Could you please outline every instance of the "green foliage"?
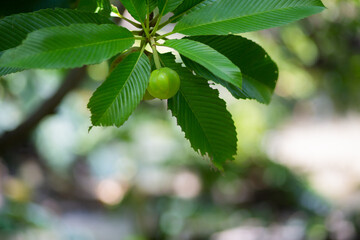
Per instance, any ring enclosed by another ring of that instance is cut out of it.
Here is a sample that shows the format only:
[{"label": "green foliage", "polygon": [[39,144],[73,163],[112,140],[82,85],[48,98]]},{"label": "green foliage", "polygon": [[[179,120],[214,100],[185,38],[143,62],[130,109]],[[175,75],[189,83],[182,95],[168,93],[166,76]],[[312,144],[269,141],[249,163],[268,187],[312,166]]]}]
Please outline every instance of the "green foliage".
[{"label": "green foliage", "polygon": [[150,73],[150,64],[148,58],[143,54],[139,52],[135,52],[126,57],[122,62],[118,64],[105,81],[94,93],[94,94],[90,100],[88,106],[92,114],[91,121],[94,126],[110,126],[114,125],[119,127],[126,121],[140,102],[145,93],[146,88],[148,84]]},{"label": "green foliage", "polygon": [[164,15],[172,11],[178,7],[183,1],[184,0],[158,0],[159,11]]},{"label": "green foliage", "polygon": [[0,65],[7,67],[32,68],[70,68],[79,67],[86,64],[90,64],[99,63],[132,46],[134,42],[134,38],[131,32],[125,28],[110,24],[104,24],[100,25],[94,24],[74,24],[67,27],[56,27],[44,28],[30,33],[26,39],[19,47],[11,49],[5,52],[0,59]]},{"label": "green foliage", "polygon": [[230,33],[241,33],[264,29],[283,25],[288,23],[322,11],[324,8],[320,0],[257,0],[256,3],[252,0],[248,0],[236,1],[235,5],[233,0],[206,0],[198,7],[192,11],[186,16],[182,18],[180,22],[176,25],[174,31],[188,35],[222,35]]},{"label": "green foliage", "polygon": [[111,10],[111,5],[109,1],[107,0],[80,0],[79,4],[78,5],[78,9],[81,10],[85,11],[98,13],[105,16],[110,16]]},{"label": "green foliage", "polygon": [[242,80],[240,69],[230,61],[230,60],[220,53],[207,45],[200,42],[195,41],[186,39],[180,39],[178,40],[167,40],[164,44],[164,46],[170,47],[176,50],[181,54],[205,67],[207,69],[212,73],[222,79],[240,88],[241,88],[241,78]]},{"label": "green foliage", "polygon": [[173,13],[175,14],[170,19],[177,20],[182,16],[188,13],[192,10],[194,9],[202,3],[206,1],[207,0],[184,0],[182,4],[177,8],[176,8]]},{"label": "green foliage", "polygon": [[269,55],[258,45],[252,41],[240,36],[230,35],[226,36],[195,36],[188,38],[205,44],[211,47],[229,59],[238,67],[242,70],[242,87],[226,82],[214,75],[206,69],[183,56],[182,59],[187,67],[191,69],[201,76],[220,84],[227,88],[236,99],[245,98],[255,99],[262,103],[269,103],[278,77],[278,69],[275,63],[271,59]]},{"label": "green foliage", "polygon": [[147,11],[147,7],[149,7],[148,3],[147,5],[147,0],[120,0],[121,2],[133,17],[136,20],[140,22],[144,22],[146,17]]},{"label": "green foliage", "polygon": [[[113,23],[106,18],[98,14],[67,9],[45,9],[34,12],[18,14],[6,17],[0,21],[0,30],[1,34],[0,43],[0,56],[7,50],[15,47],[21,44],[28,34],[34,31],[44,28],[55,26],[69,26],[72,24],[86,23],[105,24]],[[18,68],[1,67],[0,65],[0,76],[19,71],[23,70]]]},{"label": "green foliage", "polygon": [[[319,12],[325,9],[320,0],[241,0],[120,0],[137,22],[124,18],[108,0],[81,0],[78,8],[84,11],[65,9],[47,9],[32,13],[14,15],[0,20],[0,74],[2,75],[30,68],[72,68],[100,62],[119,54],[123,56],[114,60],[112,71],[106,80],[95,92],[88,105],[91,112],[91,119],[93,126],[120,126],[126,121],[145,95],[149,80],[151,65],[149,59],[155,64],[156,68],[169,67],[175,70],[181,78],[180,89],[174,97],[168,100],[168,107],[189,140],[192,147],[203,155],[208,155],[220,170],[226,160],[232,160],[236,152],[237,141],[234,123],[224,101],[219,98],[218,91],[209,86],[208,79],[227,88],[236,99],[245,98],[255,99],[262,103],[269,103],[276,84],[278,70],[276,65],[265,51],[255,43],[236,34],[274,27],[289,23]],[[111,22],[108,18],[111,11],[140,30],[132,32]],[[156,46],[164,46],[177,50],[186,67],[182,67],[171,54],[158,55]],[[161,35],[157,32],[168,24],[177,22],[174,31]],[[175,33],[190,35],[182,39],[167,40],[167,36]],[[174,13],[168,20],[162,21],[163,14]],[[152,52],[145,50],[148,44],[152,47]],[[136,39],[141,40],[133,48]],[[161,45],[160,40],[165,40]]]},{"label": "green foliage", "polygon": [[178,123],[184,132],[186,137],[190,142],[192,147],[203,155],[208,154],[216,166],[220,168],[226,160],[233,160],[233,157],[236,153],[236,148],[237,138],[234,123],[229,112],[227,111],[225,102],[219,98],[219,94],[217,90],[210,88],[206,80],[200,77],[193,75],[188,69],[184,68],[179,64],[175,63],[174,58],[171,54],[167,54],[160,57],[165,66],[173,69],[179,73],[181,81],[180,90],[175,96],[168,101],[168,107],[176,118]]}]

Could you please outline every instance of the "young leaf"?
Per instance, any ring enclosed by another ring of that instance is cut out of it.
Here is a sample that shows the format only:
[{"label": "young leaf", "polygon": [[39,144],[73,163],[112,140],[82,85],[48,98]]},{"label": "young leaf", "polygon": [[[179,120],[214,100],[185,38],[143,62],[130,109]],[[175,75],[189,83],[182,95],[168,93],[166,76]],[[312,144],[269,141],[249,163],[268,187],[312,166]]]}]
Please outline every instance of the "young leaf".
[{"label": "young leaf", "polygon": [[94,24],[75,24],[67,27],[56,27],[44,28],[30,33],[22,45],[7,51],[0,57],[0,66],[7,67],[32,68],[73,68],[88,64],[93,64],[101,62],[130,47],[134,42],[134,38],[131,32],[125,28],[110,24],[104,24],[100,25]]},{"label": "young leaf", "polygon": [[91,12],[98,13],[105,16],[109,17],[111,12],[111,5],[109,0],[80,0],[79,4],[78,5],[78,9],[81,10]]},{"label": "young leaf", "polygon": [[148,5],[150,4],[149,0],[120,0],[121,2],[124,6],[127,9],[134,19],[138,21],[143,23],[145,20],[147,12]]},{"label": "young leaf", "polygon": [[173,31],[189,35],[224,35],[230,33],[242,33],[274,27],[286,24],[303,18],[313,14],[321,12],[325,8],[320,0],[255,0],[216,0],[206,0],[197,8],[181,19],[175,27]]},{"label": "young leaf", "polygon": [[[37,30],[43,28],[55,26],[68,26],[72,24],[81,23],[112,24],[112,22],[105,17],[97,14],[68,9],[45,9],[30,13],[23,13],[9,16],[0,20],[0,30],[1,34],[0,43],[0,57],[6,50],[19,46],[29,33]],[[11,73],[23,70],[18,68],[8,68],[0,67],[0,76]]]},{"label": "young leaf", "polygon": [[114,125],[120,127],[129,117],[140,102],[148,85],[150,74],[150,65],[149,60],[146,55],[139,52],[135,52],[126,57],[122,62],[118,64],[105,81],[94,93],[89,102],[88,107],[92,114],[91,119],[93,126],[110,126]]},{"label": "young leaf", "polygon": [[231,115],[226,109],[226,105],[224,101],[219,98],[217,90],[210,88],[206,80],[202,78],[195,76],[188,70],[179,64],[175,63],[175,59],[173,55],[169,54],[161,55],[161,59],[165,66],[173,69],[178,72],[181,80],[181,84],[179,92],[172,98],[168,100],[168,107],[171,111],[173,116],[177,117],[177,122],[185,134],[185,136],[190,142],[192,147],[195,151],[199,151],[203,155],[208,154],[216,166],[220,168],[224,164],[226,160],[233,160],[233,156],[236,154],[237,144],[237,139],[235,127]]},{"label": "young leaf", "polygon": [[183,1],[184,0],[158,0],[159,12],[163,15],[167,14],[167,13],[172,11],[178,7]]},{"label": "young leaf", "polygon": [[199,42],[187,39],[176,39],[172,40],[167,40],[164,44],[164,46],[170,47],[178,51],[182,55],[198,63],[204,67],[215,75],[224,80],[231,83],[236,86],[240,88],[242,83],[242,78],[240,69],[227,58],[223,55],[207,45]]},{"label": "young leaf", "polygon": [[246,98],[255,99],[262,103],[269,103],[277,81],[278,75],[278,69],[276,65],[262,47],[252,41],[240,36],[229,35],[227,36],[195,36],[189,37],[189,39],[201,42],[213,48],[228,58],[237,66],[242,70],[242,87],[241,89],[215,76],[209,71],[198,64],[186,58],[182,57],[183,61],[187,67],[191,69],[201,76],[205,78],[221,84],[229,90],[235,98]]}]

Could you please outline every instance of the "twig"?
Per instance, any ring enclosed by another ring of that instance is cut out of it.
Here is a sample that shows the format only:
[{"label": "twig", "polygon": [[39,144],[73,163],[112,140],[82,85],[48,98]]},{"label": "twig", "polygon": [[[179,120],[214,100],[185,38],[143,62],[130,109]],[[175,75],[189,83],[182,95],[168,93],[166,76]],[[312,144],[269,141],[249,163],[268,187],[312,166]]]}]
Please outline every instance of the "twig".
[{"label": "twig", "polygon": [[23,122],[15,129],[11,131],[4,133],[0,138],[0,153],[5,153],[3,152],[8,151],[24,142],[35,127],[39,124],[42,119],[48,115],[55,113],[57,107],[61,102],[68,92],[74,89],[85,79],[86,73],[85,67],[79,68],[70,70],[67,76],[62,84],[52,97],[48,99]]}]

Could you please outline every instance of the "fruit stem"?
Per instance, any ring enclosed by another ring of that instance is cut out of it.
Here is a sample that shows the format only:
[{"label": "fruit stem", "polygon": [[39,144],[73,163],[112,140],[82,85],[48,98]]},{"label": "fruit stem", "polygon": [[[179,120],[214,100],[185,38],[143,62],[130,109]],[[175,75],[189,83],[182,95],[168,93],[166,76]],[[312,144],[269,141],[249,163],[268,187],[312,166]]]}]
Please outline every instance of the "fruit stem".
[{"label": "fruit stem", "polygon": [[156,49],[156,45],[155,41],[153,37],[151,37],[150,40],[151,46],[153,53],[155,64],[157,69],[160,69],[161,68],[161,64],[160,62],[158,53]]}]

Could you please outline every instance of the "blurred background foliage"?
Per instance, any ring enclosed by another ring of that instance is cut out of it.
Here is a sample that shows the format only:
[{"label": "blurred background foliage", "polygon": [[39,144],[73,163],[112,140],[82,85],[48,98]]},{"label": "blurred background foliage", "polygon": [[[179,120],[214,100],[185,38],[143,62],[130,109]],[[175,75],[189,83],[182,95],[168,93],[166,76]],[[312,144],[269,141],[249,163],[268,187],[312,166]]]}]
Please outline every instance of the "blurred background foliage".
[{"label": "blurred background foliage", "polygon": [[[85,107],[92,93],[106,76],[109,63],[88,66],[86,78],[79,87],[68,93],[54,113],[46,116],[34,130],[19,143],[4,150],[0,157],[0,240],[11,240],[119,240],[176,239],[248,240],[259,239],[303,240],[341,240],[360,239],[360,145],[360,23],[360,2],[356,0],[323,0],[328,9],[320,14],[287,26],[243,35],[262,45],[279,66],[280,76],[273,100],[269,107],[250,100],[235,101],[224,89],[218,88],[235,120],[238,136],[238,154],[235,161],[228,164],[222,174],[210,168],[209,160],[203,159],[193,152],[162,100],[144,101],[122,128],[95,128],[88,132],[90,112]],[[56,92],[68,74],[67,70],[56,71],[30,70],[0,78],[0,136],[15,129]],[[76,7],[76,1],[64,0],[44,0],[30,1],[14,0],[1,5],[0,16],[50,7]]]}]

